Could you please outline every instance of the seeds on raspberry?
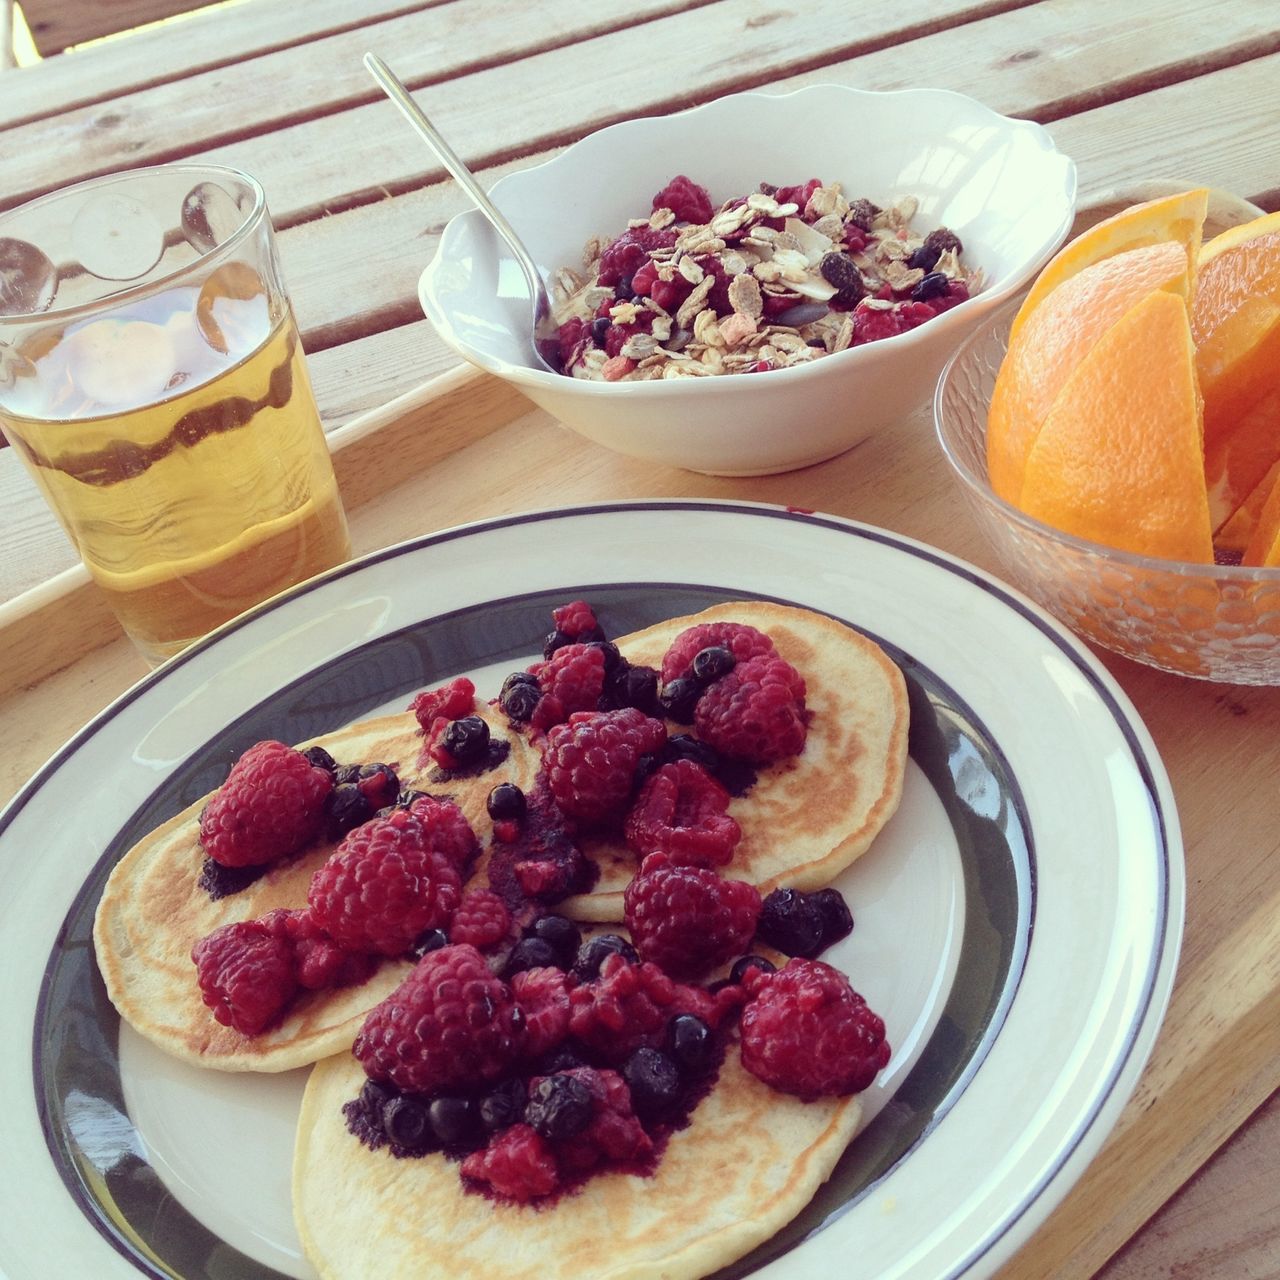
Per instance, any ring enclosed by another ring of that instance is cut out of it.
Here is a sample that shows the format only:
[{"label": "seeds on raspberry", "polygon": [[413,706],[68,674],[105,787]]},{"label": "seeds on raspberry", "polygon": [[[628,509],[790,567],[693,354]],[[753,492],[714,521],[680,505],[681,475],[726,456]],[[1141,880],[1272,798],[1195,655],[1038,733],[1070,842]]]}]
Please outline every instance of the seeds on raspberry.
[{"label": "seeds on raspberry", "polygon": [[710,685],[696,706],[693,726],[700,737],[722,754],[760,766],[801,753],[807,736],[804,681],[792,666],[778,655],[760,655],[738,663],[730,672]]},{"label": "seeds on raspberry", "polygon": [[454,913],[449,926],[449,942],[454,943],[467,943],[481,950],[493,948],[506,939],[511,928],[511,915],[501,898],[490,890],[478,889],[466,892]]},{"label": "seeds on raspberry", "polygon": [[470,714],[474,708],[475,694],[475,684],[467,677],[458,677],[440,686],[418,694],[408,708],[415,714],[423,734],[428,734],[437,719],[454,720]]}]

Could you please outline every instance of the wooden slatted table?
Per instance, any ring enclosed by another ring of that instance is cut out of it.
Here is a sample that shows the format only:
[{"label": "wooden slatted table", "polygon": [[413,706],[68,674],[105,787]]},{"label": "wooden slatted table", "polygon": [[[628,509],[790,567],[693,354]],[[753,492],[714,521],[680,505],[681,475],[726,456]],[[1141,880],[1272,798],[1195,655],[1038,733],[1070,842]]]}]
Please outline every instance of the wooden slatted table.
[{"label": "wooden slatted table", "polygon": [[[680,109],[732,91],[832,82],[882,90],[929,83],[973,95],[1000,111],[1041,121],[1079,165],[1082,203],[1147,179],[1226,188],[1269,210],[1280,207],[1280,12],[1271,0],[1169,0],[1124,6],[1108,0],[905,0],[877,8],[823,0],[789,8],[753,0],[561,0],[543,7],[502,0],[247,1],[0,76],[0,208],[94,174],[179,158],[224,162],[253,171],[264,183],[359,551],[462,521],[534,507],[630,497],[703,496],[791,503],[879,523],[995,569],[922,419],[803,473],[746,480],[714,479],[616,457],[571,435],[500,384],[462,368],[419,314],[415,285],[445,222],[468,203],[411,136],[359,64],[366,48],[385,55],[487,185],[618,119]],[[1182,965],[1168,1019],[1149,1068],[1115,1135],[1075,1190],[1005,1274],[1010,1278],[1103,1276],[1104,1280],[1260,1280],[1280,1276],[1280,1100],[1280,851],[1276,775],[1280,754],[1280,692],[1186,682],[1103,655],[1151,728],[1174,782],[1188,854],[1188,918]],[[0,572],[0,800],[7,799],[64,739],[145,671],[88,584],[74,553],[10,450],[0,450],[0,501],[7,546]]]}]

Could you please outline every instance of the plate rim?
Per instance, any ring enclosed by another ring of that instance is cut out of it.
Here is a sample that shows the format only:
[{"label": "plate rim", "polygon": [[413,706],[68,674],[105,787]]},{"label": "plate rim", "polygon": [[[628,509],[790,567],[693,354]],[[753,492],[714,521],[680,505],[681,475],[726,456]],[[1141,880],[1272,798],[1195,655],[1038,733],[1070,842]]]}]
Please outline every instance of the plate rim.
[{"label": "plate rim", "polygon": [[1126,1031],[1124,1052],[1111,1066],[1105,1086],[1095,1089],[1089,1113],[1079,1117],[1057,1165],[1022,1196],[1018,1209],[1002,1217],[991,1239],[947,1274],[960,1276],[1015,1236],[1029,1213],[1033,1220],[1025,1232],[1028,1237],[1065,1193],[1066,1186],[1046,1204],[1046,1195],[1074,1161],[1086,1165],[1101,1145],[1132,1090],[1152,1048],[1167,1005],[1180,946],[1185,891],[1180,834],[1171,786],[1149,733],[1122,688],[1081,642],[1035,603],[993,575],[949,553],[897,533],[843,517],[774,504],[721,500],[640,499],[632,501],[561,505],[473,521],[408,539],[341,565],[244,614],[132,685],[89,721],[41,766],[0,814],[0,836],[54,773],[128,705],[182,666],[257,618],[284,608],[332,580],[364,571],[368,566],[471,534],[530,523],[612,513],[713,511],[794,520],[866,538],[937,565],[1021,615],[1049,639],[1087,679],[1124,738],[1141,773],[1164,857],[1163,922],[1149,956],[1145,998]]}]

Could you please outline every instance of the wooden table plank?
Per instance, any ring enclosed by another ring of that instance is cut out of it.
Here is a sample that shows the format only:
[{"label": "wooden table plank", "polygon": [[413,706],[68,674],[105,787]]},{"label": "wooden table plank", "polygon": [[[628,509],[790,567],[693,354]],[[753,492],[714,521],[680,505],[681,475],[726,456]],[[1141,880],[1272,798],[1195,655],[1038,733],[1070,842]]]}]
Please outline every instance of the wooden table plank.
[{"label": "wooden table plank", "polygon": [[[246,59],[87,107],[10,129],[6,140],[5,183],[1,208],[76,180],[139,165],[173,161],[248,137],[248,144],[304,120],[319,129],[308,137],[329,137],[305,157],[306,165],[323,167],[334,146],[351,144],[340,170],[374,145],[390,145],[370,133],[335,137],[325,121],[358,105],[376,103],[384,124],[400,123],[394,135],[415,161],[423,155],[363,66],[361,59],[367,49],[387,50],[402,78],[413,83],[448,80],[480,67],[496,68],[500,79],[511,64],[555,45],[571,45],[687,7],[687,0],[618,0],[603,6],[596,0],[560,0],[531,21],[525,0],[480,0],[439,6],[374,23],[299,46]],[[510,98],[502,97],[510,128],[524,114],[512,112]]]},{"label": "wooden table plank", "polygon": [[58,53],[72,45],[127,31],[200,8],[203,0],[97,0],[93,4],[80,0],[23,0],[23,13],[37,49],[45,57]]},{"label": "wooden table plank", "polygon": [[[846,0],[811,0],[803,9],[783,10],[761,23],[757,0],[718,0],[656,21],[577,42],[435,85],[422,96],[424,108],[465,159],[482,167],[571,140],[608,121],[661,111],[844,56],[971,19],[1027,0],[901,0],[891,8],[867,10],[847,46],[832,47],[849,19]],[[286,226],[418,185],[443,172],[404,124],[395,107],[369,86],[367,104],[261,134],[259,115],[279,119],[279,83],[310,85],[310,94],[289,94],[288,108],[304,115],[338,99],[327,82],[313,80],[309,64],[323,58],[326,45],[348,50],[352,37],[342,36],[258,61],[283,60],[280,75],[242,83],[243,69],[228,68],[115,100],[108,110],[78,110],[16,128],[7,135],[0,208],[82,176],[179,156],[238,166],[262,177],[276,222]],[[484,0],[472,24],[452,33],[455,47],[469,48],[479,29],[508,49],[538,47],[529,23],[512,23],[506,6],[517,0]],[[397,73],[421,80],[409,72],[423,55],[387,39],[384,28],[415,22],[409,18],[369,27],[344,65],[346,74],[364,76],[358,57],[365,46],[383,50]],[[205,109],[233,80],[246,97],[212,114]],[[610,6],[568,0],[554,10],[607,12]],[[184,125],[190,103],[206,132]],[[487,17],[496,12],[508,14],[504,25]],[[246,135],[220,146],[210,139]],[[443,18],[458,11],[451,5],[436,12]],[[185,140],[181,147],[170,141],[175,129]]]},{"label": "wooden table plank", "polygon": [[195,13],[178,25],[134,33],[129,38],[49,59],[18,74],[0,98],[0,128],[58,113],[152,85],[161,84],[345,31],[391,16],[449,2],[445,0],[363,0],[355,7],[347,0],[309,0],[302,6],[295,0],[244,0],[232,21],[222,11]]}]

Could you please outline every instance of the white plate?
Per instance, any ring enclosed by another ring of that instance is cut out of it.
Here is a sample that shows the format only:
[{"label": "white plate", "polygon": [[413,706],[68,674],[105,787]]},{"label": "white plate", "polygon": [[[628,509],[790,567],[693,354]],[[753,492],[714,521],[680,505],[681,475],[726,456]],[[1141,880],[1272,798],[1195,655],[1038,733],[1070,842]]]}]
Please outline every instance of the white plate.
[{"label": "white plate", "polygon": [[102,877],[134,838],[219,782],[236,753],[263,736],[299,740],[358,718],[462,670],[489,682],[533,656],[554,603],[587,597],[611,634],[724,599],[763,595],[831,613],[874,635],[902,665],[913,695],[912,765],[903,806],[872,851],[840,879],[858,925],[832,957],[885,1017],[896,1057],[867,1100],[868,1122],[825,1188],[795,1224],[727,1274],[866,1277],[924,1280],[989,1275],[1027,1239],[1095,1155],[1135,1085],[1169,998],[1182,926],[1183,868],[1176,815],[1165,773],[1134,709],[1086,650],[1037,608],[982,573],[922,545],[851,522],[764,506],[656,501],[536,513],[457,528],[346,565],[233,623],[142,681],[75,737],[0,815],[0,956],[7,979],[0,1007],[0,1079],[8,1104],[0,1203],[24,1208],[0,1220],[0,1272],[10,1279],[306,1276],[288,1211],[289,1135],[303,1073],[268,1079],[201,1072],[171,1061],[125,1030],[107,1005],[86,938]]}]

